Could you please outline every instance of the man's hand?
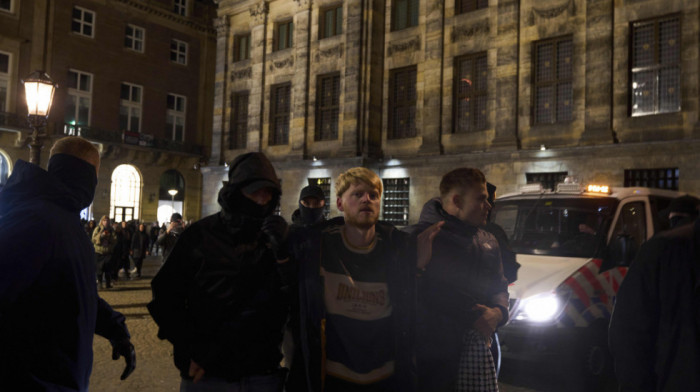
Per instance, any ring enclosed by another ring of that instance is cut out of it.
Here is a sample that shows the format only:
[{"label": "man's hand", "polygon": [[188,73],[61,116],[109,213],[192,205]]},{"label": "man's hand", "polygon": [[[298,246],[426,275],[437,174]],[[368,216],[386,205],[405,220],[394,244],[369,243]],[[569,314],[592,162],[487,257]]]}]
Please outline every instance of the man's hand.
[{"label": "man's hand", "polygon": [[268,238],[270,242],[271,248],[277,261],[282,262],[286,261],[289,257],[286,240],[288,232],[288,226],[286,221],[281,217],[277,215],[272,215],[265,218],[265,219],[262,225],[261,230]]},{"label": "man's hand", "polygon": [[417,237],[417,263],[416,267],[419,269],[424,269],[430,261],[432,254],[432,244],[435,237],[440,231],[441,227],[444,225],[445,221],[441,221],[432,225],[422,232]]},{"label": "man's hand", "polygon": [[193,377],[193,383],[197,383],[204,376],[205,372],[205,370],[198,364],[192,360],[190,362],[189,372],[188,373],[190,377]]},{"label": "man's hand", "polygon": [[129,338],[125,338],[118,340],[109,340],[113,348],[112,357],[113,360],[117,360],[121,356],[125,357],[126,366],[120,378],[121,380],[125,380],[134,370],[136,366],[136,356],[134,347],[130,342]]},{"label": "man's hand", "polygon": [[481,316],[476,320],[473,326],[475,330],[481,334],[490,345],[490,340],[498,325],[503,318],[503,314],[499,308],[491,308],[477,303],[472,310],[481,310],[482,312]]},{"label": "man's hand", "polygon": [[173,221],[172,223],[171,221],[166,231],[166,233],[170,233],[173,229],[180,227],[180,222],[178,221]]}]

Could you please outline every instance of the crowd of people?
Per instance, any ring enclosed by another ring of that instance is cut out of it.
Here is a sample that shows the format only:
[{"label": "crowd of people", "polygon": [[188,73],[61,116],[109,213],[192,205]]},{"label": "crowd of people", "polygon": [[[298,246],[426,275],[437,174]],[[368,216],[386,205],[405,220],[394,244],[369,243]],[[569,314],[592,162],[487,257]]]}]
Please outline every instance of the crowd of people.
[{"label": "crowd of people", "polygon": [[[321,392],[497,391],[497,350],[493,350],[497,329],[509,320],[508,283],[517,279],[518,265],[502,230],[488,222],[496,191],[478,168],[457,168],[442,175],[438,195],[425,203],[418,223],[401,230],[379,219],[383,182],[377,174],[364,167],[349,168],[336,179],[335,207],[343,215],[329,220],[324,214],[326,199],[322,189],[312,185],[302,189],[292,225],[274,213],[283,190],[273,166],[263,153],[240,154],[229,166],[229,178],[217,196],[221,210],[186,227],[180,214],[173,214],[167,226],[128,222],[112,223],[106,215],[97,222],[79,222],[77,213],[93,199],[100,156],[83,138],[71,137],[57,141],[47,170],[20,161],[0,196],[0,365],[3,382],[17,390],[87,390],[92,361],[92,335],[106,336],[114,347],[114,358],[125,357],[124,379],[134,370],[136,359],[123,316],[98,297],[97,286],[110,287],[120,269],[139,278],[144,256],[160,253],[165,261],[151,283],[153,298],[147,307],[158,327],[158,337],[172,342],[174,363],[181,373],[181,391]],[[700,220],[651,241],[620,290],[620,306],[615,309],[610,335],[618,342],[612,346],[625,390],[700,390],[698,342],[700,308],[697,301]],[[37,237],[47,246],[30,246]],[[625,322],[631,317],[641,318],[633,326]],[[51,317],[51,327],[39,321]]]}]

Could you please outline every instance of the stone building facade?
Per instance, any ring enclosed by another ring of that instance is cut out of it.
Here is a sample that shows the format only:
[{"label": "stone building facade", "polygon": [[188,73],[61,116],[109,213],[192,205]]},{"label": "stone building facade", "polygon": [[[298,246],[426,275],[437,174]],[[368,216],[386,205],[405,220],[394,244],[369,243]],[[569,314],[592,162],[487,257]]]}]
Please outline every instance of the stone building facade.
[{"label": "stone building facade", "polygon": [[[212,126],[214,71],[216,32],[213,25],[216,9],[212,0],[163,0],[153,1],[119,0],[115,1],[77,0],[69,2],[40,0],[11,0],[0,3],[0,173],[0,186],[5,182],[16,159],[29,160],[28,138],[32,131],[26,120],[26,107],[22,80],[35,70],[44,70],[58,85],[46,127],[40,162],[46,168],[50,147],[55,139],[68,135],[80,135],[94,143],[100,149],[102,160],[93,207],[84,213],[86,217],[109,215],[117,221],[135,219],[149,222],[169,219],[169,208],[182,212],[186,219],[198,219],[201,215],[201,173],[199,169],[208,154],[204,146],[209,146]],[[167,193],[171,188],[179,191],[174,197]]]},{"label": "stone building facade", "polygon": [[375,170],[388,185],[383,207],[385,217],[399,224],[416,223],[423,203],[437,195],[441,174],[459,166],[479,167],[503,195],[529,182],[543,182],[549,186],[569,175],[584,183],[603,182],[613,186],[661,186],[700,195],[699,53],[700,7],[696,0],[546,0],[374,0],[296,0],[292,1],[218,0],[216,82],[210,166],[204,170],[203,214],[217,211],[216,192],[227,175],[225,163],[245,151],[262,151],[272,159],[284,184],[281,212],[287,219],[296,207],[299,190],[310,181],[324,184],[334,205],[334,182],[337,175],[349,167],[361,165]]}]

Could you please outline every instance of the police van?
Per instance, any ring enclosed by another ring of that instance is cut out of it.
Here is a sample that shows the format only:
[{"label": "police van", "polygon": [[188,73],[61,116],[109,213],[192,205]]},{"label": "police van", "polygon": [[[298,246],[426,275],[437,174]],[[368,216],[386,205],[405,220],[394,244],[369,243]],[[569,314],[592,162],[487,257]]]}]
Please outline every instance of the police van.
[{"label": "police van", "polygon": [[668,228],[668,220],[659,213],[670,205],[671,200],[684,194],[679,192],[649,188],[613,188],[602,185],[591,185],[583,187],[576,183],[559,183],[554,191],[546,191],[538,184],[527,185],[516,194],[504,195],[496,200],[491,219],[505,230],[520,267],[517,280],[509,286],[511,304],[509,324],[499,330],[503,358],[530,360],[564,358],[573,362],[573,370],[592,381],[612,374],[611,360],[607,346],[607,330],[616,294],[640,245],[658,232]]}]

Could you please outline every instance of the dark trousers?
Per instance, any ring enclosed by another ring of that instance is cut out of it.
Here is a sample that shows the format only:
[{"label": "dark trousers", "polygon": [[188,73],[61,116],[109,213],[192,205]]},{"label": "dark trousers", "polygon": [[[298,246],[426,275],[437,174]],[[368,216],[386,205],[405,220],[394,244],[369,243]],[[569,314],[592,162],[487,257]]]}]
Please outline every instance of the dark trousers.
[{"label": "dark trousers", "polygon": [[112,275],[112,271],[111,264],[112,255],[108,254],[104,254],[96,253],[96,262],[97,280],[99,284],[105,283],[107,287],[111,286]]},{"label": "dark trousers", "polygon": [[136,273],[138,277],[141,277],[141,274],[144,257],[133,257],[132,259],[135,267],[136,269]]}]

